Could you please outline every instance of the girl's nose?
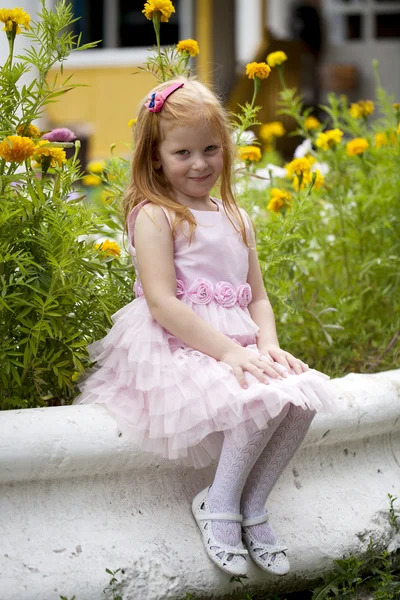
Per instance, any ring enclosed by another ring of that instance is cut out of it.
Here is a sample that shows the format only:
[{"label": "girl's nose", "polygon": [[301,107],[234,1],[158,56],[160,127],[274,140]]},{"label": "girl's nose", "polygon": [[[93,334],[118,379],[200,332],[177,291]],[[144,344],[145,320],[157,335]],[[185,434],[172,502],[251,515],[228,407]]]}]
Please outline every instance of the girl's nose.
[{"label": "girl's nose", "polygon": [[207,167],[207,163],[204,157],[200,155],[199,155],[195,157],[194,158],[192,168],[198,170],[203,170]]}]

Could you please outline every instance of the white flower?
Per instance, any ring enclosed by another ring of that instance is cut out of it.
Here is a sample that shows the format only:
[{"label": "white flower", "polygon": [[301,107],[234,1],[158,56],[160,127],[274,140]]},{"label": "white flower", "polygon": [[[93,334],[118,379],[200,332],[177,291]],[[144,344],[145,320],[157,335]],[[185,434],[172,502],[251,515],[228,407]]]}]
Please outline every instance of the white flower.
[{"label": "white flower", "polygon": [[260,169],[256,171],[257,174],[261,176],[270,177],[270,171],[273,177],[285,178],[286,176],[286,169],[270,163],[269,162],[264,169]]},{"label": "white flower", "polygon": [[239,145],[239,141],[241,146],[242,145],[248,145],[252,143],[252,142],[256,137],[256,136],[253,131],[249,130],[242,132],[241,132],[237,129],[233,131],[232,136],[232,140],[235,145]]},{"label": "white flower", "polygon": [[325,177],[329,172],[329,166],[328,164],[324,162],[320,163],[321,162],[315,162],[313,165],[311,170],[312,172],[318,170],[320,171],[321,175]]},{"label": "white flower", "polygon": [[333,243],[335,241],[336,237],[335,235],[331,234],[330,234],[326,236],[326,241],[330,243]]},{"label": "white flower", "polygon": [[311,139],[306,138],[295,150],[294,155],[295,158],[302,158],[311,152],[312,148],[312,143]]}]

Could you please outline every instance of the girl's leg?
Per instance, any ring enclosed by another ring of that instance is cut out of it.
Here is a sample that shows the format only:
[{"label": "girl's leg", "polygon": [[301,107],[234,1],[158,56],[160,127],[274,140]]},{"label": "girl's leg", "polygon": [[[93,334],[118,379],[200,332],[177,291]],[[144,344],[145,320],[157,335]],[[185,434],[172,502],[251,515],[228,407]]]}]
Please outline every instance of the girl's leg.
[{"label": "girl's leg", "polygon": [[[273,435],[276,429],[287,415],[289,407],[286,407],[279,415],[270,422],[267,429],[255,432],[244,447],[238,448],[233,441],[225,438],[215,477],[208,495],[208,501],[211,512],[218,513],[240,513],[240,500],[245,482],[250,472],[265,446]],[[241,541],[241,527],[240,523],[225,521],[214,521],[211,526],[215,538],[219,541],[232,546],[238,545]]]},{"label": "girl's leg", "polygon": [[[315,415],[315,411],[301,408],[290,404],[290,409],[285,418],[276,429],[250,473],[244,487],[241,502],[241,512],[244,519],[259,516],[265,513],[265,503],[274,485],[302,442]],[[254,525],[249,528],[257,540],[269,544],[276,544],[277,538],[270,524],[266,522],[258,525]]]}]

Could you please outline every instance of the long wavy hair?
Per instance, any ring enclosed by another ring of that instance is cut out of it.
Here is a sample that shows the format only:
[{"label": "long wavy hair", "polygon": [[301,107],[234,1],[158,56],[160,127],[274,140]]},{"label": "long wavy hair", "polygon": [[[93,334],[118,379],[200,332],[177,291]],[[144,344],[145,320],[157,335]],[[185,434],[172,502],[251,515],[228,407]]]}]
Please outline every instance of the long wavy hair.
[{"label": "long wavy hair", "polygon": [[176,200],[171,186],[161,169],[155,169],[153,164],[161,138],[161,122],[170,128],[175,124],[183,126],[206,122],[211,124],[217,132],[223,152],[223,166],[219,181],[220,192],[223,205],[229,219],[234,227],[241,234],[244,244],[249,247],[244,220],[234,197],[231,181],[233,160],[237,151],[232,140],[232,129],[228,115],[217,97],[206,86],[195,80],[180,77],[157,85],[150,93],[161,91],[174,83],[184,83],[184,86],[169,96],[159,113],[150,112],[144,105],[148,96],[140,103],[135,130],[134,148],[130,183],[124,197],[123,204],[126,226],[130,212],[134,207],[145,199],[163,207],[173,213],[172,226],[172,235],[176,235],[177,229],[182,227],[185,222],[189,224],[190,243],[197,225],[195,218],[189,209]]}]

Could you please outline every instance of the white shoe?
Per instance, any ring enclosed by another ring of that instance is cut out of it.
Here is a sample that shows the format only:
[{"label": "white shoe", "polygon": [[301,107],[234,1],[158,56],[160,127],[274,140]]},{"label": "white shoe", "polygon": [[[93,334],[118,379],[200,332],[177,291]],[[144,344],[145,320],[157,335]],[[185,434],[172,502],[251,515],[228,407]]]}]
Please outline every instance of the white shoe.
[{"label": "white shoe", "polygon": [[268,544],[257,540],[251,532],[251,526],[263,523],[269,521],[269,515],[265,514],[257,517],[242,520],[242,529],[243,539],[250,556],[257,565],[262,569],[270,573],[278,575],[284,575],[288,573],[290,569],[290,564],[286,555],[287,547],[283,540],[279,540],[274,544]]},{"label": "white shoe", "polygon": [[228,573],[235,576],[245,576],[247,573],[247,564],[246,557],[248,553],[242,542],[236,546],[231,546],[218,541],[214,536],[212,532],[212,521],[232,521],[242,523],[242,516],[238,514],[220,513],[210,513],[209,509],[208,496],[209,486],[196,495],[192,503],[192,512],[201,533],[206,551],[209,557],[219,568]]}]

